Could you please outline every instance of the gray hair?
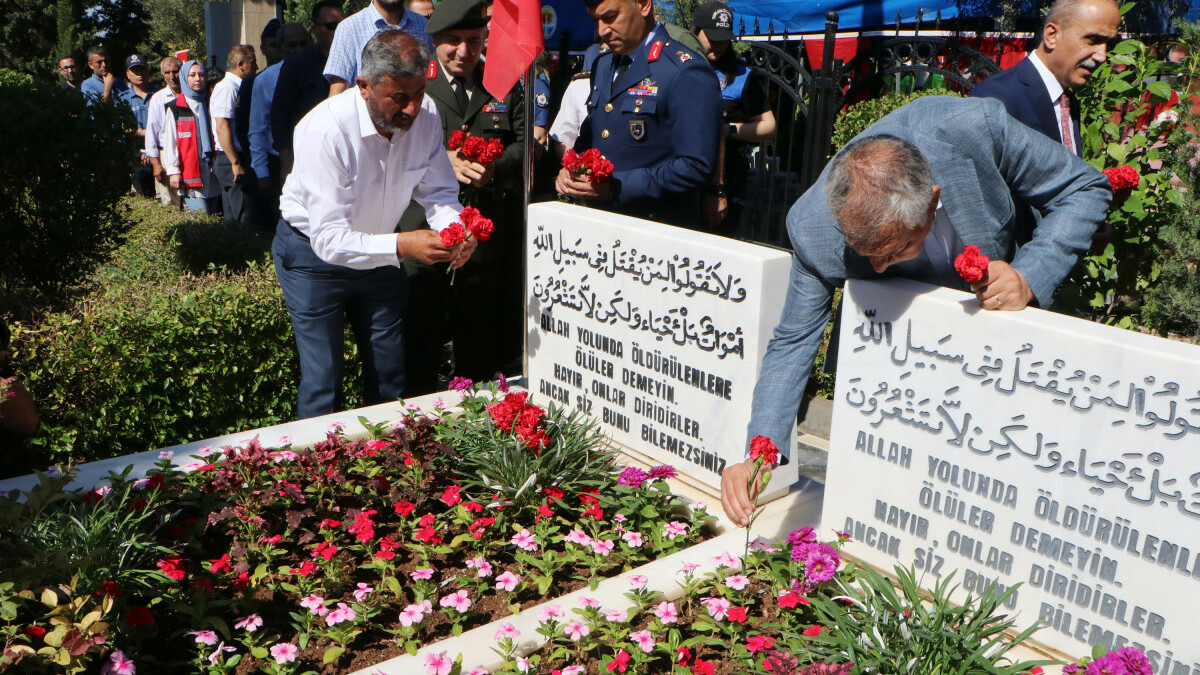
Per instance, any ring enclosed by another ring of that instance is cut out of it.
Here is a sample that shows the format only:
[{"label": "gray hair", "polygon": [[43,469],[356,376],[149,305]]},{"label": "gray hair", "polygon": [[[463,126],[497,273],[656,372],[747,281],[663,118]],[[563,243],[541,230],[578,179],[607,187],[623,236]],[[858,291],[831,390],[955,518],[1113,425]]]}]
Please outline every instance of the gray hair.
[{"label": "gray hair", "polygon": [[[1047,12],[1043,25],[1053,23],[1061,27],[1068,25],[1078,18],[1083,6],[1093,0],[1055,0]],[[1113,6],[1119,6],[1119,3],[1114,0],[1109,0]]]},{"label": "gray hair", "polygon": [[372,85],[378,84],[384,77],[399,78],[424,77],[430,58],[426,44],[403,30],[383,30],[371,38],[363,49],[359,75],[364,78]]},{"label": "gray hair", "polygon": [[861,253],[875,253],[896,234],[896,227],[914,231],[926,225],[933,183],[929,164],[916,146],[900,138],[888,135],[875,135],[857,139],[846,145],[831,161],[826,179],[825,195],[827,208],[834,217],[851,248]]}]

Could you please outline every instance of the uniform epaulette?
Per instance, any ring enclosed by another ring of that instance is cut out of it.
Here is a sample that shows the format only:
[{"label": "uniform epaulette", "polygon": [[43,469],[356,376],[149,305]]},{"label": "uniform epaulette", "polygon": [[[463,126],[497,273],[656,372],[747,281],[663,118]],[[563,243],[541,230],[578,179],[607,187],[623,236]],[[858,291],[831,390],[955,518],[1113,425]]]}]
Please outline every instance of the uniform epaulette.
[{"label": "uniform epaulette", "polygon": [[577,80],[586,79],[590,79],[592,71],[588,70],[584,70],[586,71],[581,71],[572,76],[572,81]]}]

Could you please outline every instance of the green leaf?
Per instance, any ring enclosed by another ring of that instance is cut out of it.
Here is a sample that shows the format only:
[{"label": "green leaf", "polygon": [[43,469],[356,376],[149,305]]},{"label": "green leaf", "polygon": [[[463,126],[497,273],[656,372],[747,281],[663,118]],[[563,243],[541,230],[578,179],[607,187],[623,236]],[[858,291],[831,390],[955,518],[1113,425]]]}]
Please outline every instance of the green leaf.
[{"label": "green leaf", "polygon": [[336,660],[344,653],[345,649],[343,646],[337,645],[331,645],[325,649],[322,658],[322,662],[325,664],[329,664]]},{"label": "green leaf", "polygon": [[252,655],[256,658],[263,659],[267,658],[269,654],[268,649],[261,647],[255,647],[250,650],[251,655]]},{"label": "green leaf", "polygon": [[1147,87],[1151,94],[1161,100],[1167,100],[1171,95],[1173,90],[1169,82],[1165,80],[1158,80],[1150,83]]},{"label": "green leaf", "polygon": [[1122,144],[1114,143],[1110,143],[1107,147],[1107,154],[1119,163],[1123,163],[1127,155],[1127,149]]}]

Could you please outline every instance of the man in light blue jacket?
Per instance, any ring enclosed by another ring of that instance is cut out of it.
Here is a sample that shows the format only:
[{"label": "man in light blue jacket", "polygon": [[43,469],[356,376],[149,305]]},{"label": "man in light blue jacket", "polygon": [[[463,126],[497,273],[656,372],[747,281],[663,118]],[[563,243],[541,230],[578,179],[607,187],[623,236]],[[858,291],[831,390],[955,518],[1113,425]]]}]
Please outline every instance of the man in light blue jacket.
[{"label": "man in light blue jacket", "polygon": [[[1112,193],[1104,176],[1059,144],[1010,117],[999,100],[927,96],[898,109],[864,131],[835,156],[816,183],[793,205],[786,220],[794,251],[787,300],[764,359],[755,391],[748,437],[767,435],[779,448],[790,448],[790,434],[829,315],[834,290],[848,278],[863,279],[897,276],[969,290],[953,269],[954,257],[967,245],[977,245],[991,260],[986,279],[971,286],[984,309],[1016,311],[1030,305],[1049,307],[1053,294],[1105,218]],[[747,484],[753,468],[748,462],[729,466],[722,475],[722,504],[734,524],[746,525],[753,510],[753,496]],[[1017,249],[1013,216],[1026,206],[1036,209],[1043,217],[1030,242]]]}]

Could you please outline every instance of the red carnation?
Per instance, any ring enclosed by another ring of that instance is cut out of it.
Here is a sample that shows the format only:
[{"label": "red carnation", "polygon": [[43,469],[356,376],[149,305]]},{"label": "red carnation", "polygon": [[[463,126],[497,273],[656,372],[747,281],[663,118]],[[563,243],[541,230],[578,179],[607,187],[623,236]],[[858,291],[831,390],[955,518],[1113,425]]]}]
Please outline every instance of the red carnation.
[{"label": "red carnation", "polygon": [[480,161],[482,157],[487,150],[487,140],[481,137],[475,136],[468,136],[463,140],[462,147],[460,151],[463,156],[472,161]]},{"label": "red carnation", "polygon": [[779,453],[777,446],[771,441],[769,437],[758,435],[753,438],[750,445],[750,459],[755,460],[762,459],[763,463],[773,466],[778,463]]},{"label": "red carnation", "polygon": [[1115,192],[1134,188],[1138,186],[1140,181],[1140,176],[1134,168],[1127,165],[1102,170],[1110,182],[1111,189]]},{"label": "red carnation", "polygon": [[606,182],[612,175],[614,168],[613,164],[607,160],[597,149],[593,148],[587,150],[581,155],[572,150],[568,150],[564,155],[562,162],[562,166],[576,175],[587,175],[590,183],[597,184]]},{"label": "red carnation", "polygon": [[456,130],[451,134],[447,143],[447,148],[451,150],[457,150],[462,147],[464,140],[465,133],[461,130]]},{"label": "red carnation", "polygon": [[488,140],[486,145],[480,153],[478,161],[483,164],[489,164],[497,160],[503,154],[504,146],[500,139],[493,138]]},{"label": "red carnation", "polygon": [[478,209],[469,206],[464,208],[460,214],[460,222],[471,235],[481,242],[487,241],[492,235],[494,231],[494,225],[491,219],[484,218]]},{"label": "red carnation", "polygon": [[161,571],[167,576],[176,581],[182,581],[186,575],[183,565],[182,560],[180,556],[170,556],[160,560],[157,563]]},{"label": "red carnation", "polygon": [[981,253],[980,249],[973,245],[967,245],[962,252],[955,258],[955,268],[963,279],[971,284],[980,281],[987,275],[989,258]]},{"label": "red carnation", "polygon": [[415,505],[408,501],[402,501],[394,505],[394,511],[398,514],[405,517],[409,516],[414,511]]},{"label": "red carnation", "polygon": [[574,149],[568,149],[564,154],[562,161],[562,166],[570,171],[574,172],[580,167],[580,158]]},{"label": "red carnation", "polygon": [[452,247],[465,241],[466,233],[465,229],[461,223],[454,223],[441,231],[440,235],[443,245],[447,247]]},{"label": "red carnation", "polygon": [[730,607],[726,612],[726,616],[730,621],[738,623],[745,623],[747,620],[747,611],[745,607],[739,606]]},{"label": "red carnation", "polygon": [[42,637],[47,633],[47,629],[37,625],[32,625],[23,629],[22,632],[27,635],[36,639]]}]

